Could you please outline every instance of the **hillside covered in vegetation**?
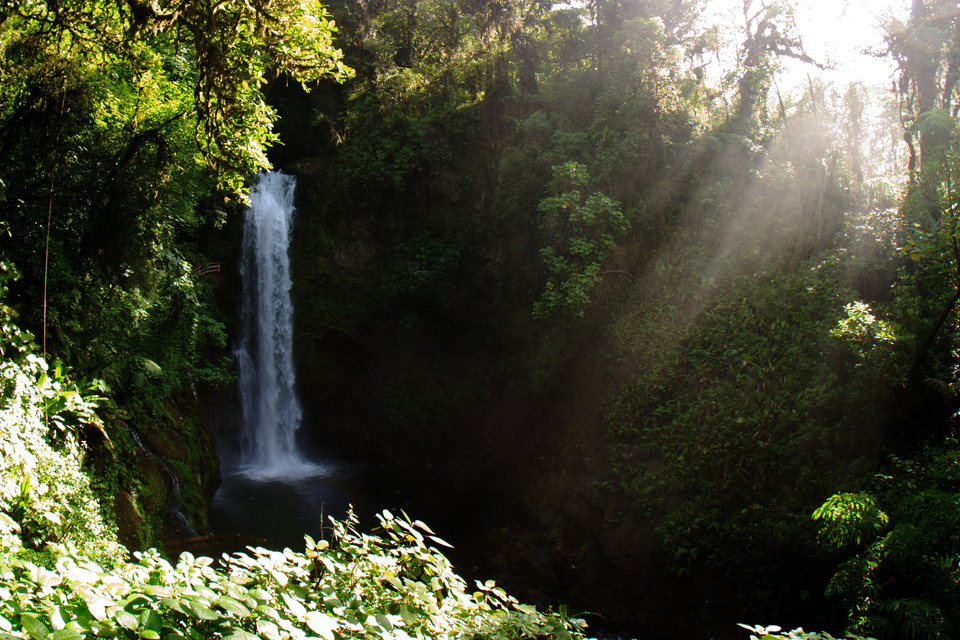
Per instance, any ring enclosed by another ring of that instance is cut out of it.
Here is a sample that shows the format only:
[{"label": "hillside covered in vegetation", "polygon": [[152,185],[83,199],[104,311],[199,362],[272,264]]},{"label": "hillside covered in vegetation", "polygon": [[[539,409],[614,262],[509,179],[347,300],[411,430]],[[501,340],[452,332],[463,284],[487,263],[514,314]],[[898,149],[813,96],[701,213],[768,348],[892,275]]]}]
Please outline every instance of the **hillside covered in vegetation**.
[{"label": "hillside covered in vegetation", "polygon": [[[564,604],[611,633],[657,638],[746,637],[736,622],[761,622],[891,638],[954,638],[960,634],[960,472],[956,426],[960,265],[957,116],[960,102],[960,15],[955,2],[915,0],[902,18],[887,17],[873,49],[896,69],[890,88],[831,84],[804,48],[794,5],[784,0],[742,0],[731,23],[717,24],[701,0],[431,0],[233,1],[0,0],[0,348],[2,357],[0,635],[60,639],[106,634],[143,637],[560,636],[584,633]],[[381,513],[377,538],[348,519],[300,552],[253,551],[220,567],[186,554],[175,568],[150,548],[184,532],[206,533],[208,508],[220,479],[214,438],[228,436],[235,370],[230,347],[238,326],[236,270],[246,190],[257,171],[273,167],[297,176],[297,227],[292,250],[297,389],[305,408],[301,436],[313,450],[386,467],[430,499],[430,512],[455,513],[463,534],[449,555],[460,574],[480,580],[476,594],[428,542],[433,534],[414,519]],[[806,82],[788,89],[780,72],[786,60],[807,64]],[[516,603],[487,578],[544,611]]]}]

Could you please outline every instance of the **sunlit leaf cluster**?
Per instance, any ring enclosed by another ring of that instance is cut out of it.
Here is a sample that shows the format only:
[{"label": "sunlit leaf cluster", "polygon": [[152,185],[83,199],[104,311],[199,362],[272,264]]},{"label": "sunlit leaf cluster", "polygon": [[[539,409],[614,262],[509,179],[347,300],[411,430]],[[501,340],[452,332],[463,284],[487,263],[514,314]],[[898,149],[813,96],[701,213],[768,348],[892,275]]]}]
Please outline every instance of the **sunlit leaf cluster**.
[{"label": "sunlit leaf cluster", "polygon": [[333,522],[331,541],[308,539],[305,553],[255,548],[215,561],[183,553],[174,566],[152,551],[136,554],[136,562],[109,568],[78,555],[63,555],[49,568],[11,556],[0,557],[0,630],[4,638],[39,640],[52,636],[68,640],[97,636],[155,639],[218,637],[239,640],[386,638],[395,639],[460,638],[554,638],[565,640],[583,637],[583,621],[561,614],[545,613],[521,604],[488,582],[470,593],[465,582],[453,572],[448,560],[427,541],[445,545],[425,525],[385,512],[379,515],[381,535],[358,532],[353,515],[343,522]]},{"label": "sunlit leaf cluster", "polygon": [[267,74],[285,74],[308,84],[328,76],[342,81],[352,73],[333,44],[334,23],[319,1],[272,0],[258,3],[223,2],[212,5],[202,2],[123,3],[106,0],[74,0],[67,2],[5,2],[0,5],[0,43],[8,47],[27,42],[88,68],[129,63],[141,86],[149,76],[143,62],[156,52],[169,56],[174,63],[180,90],[186,90],[191,98],[189,108],[170,118],[196,117],[195,138],[199,148],[224,185],[240,193],[244,175],[269,166],[264,149],[276,140],[271,128],[275,115],[259,92]]},{"label": "sunlit leaf cluster", "polygon": [[901,637],[927,639],[953,637],[957,632],[960,567],[960,540],[955,525],[960,509],[960,463],[956,440],[949,439],[939,445],[926,447],[915,459],[893,458],[888,472],[877,476],[873,493],[836,493],[814,512],[824,544],[843,547],[852,553],[839,565],[828,586],[827,593],[839,598],[848,609],[848,630],[884,638]]},{"label": "sunlit leaf cluster", "polygon": [[542,199],[537,209],[543,216],[542,226],[547,230],[549,239],[557,245],[544,247],[540,252],[546,266],[549,276],[540,299],[534,305],[533,312],[538,318],[570,310],[581,317],[590,301],[590,290],[601,281],[601,265],[605,257],[616,247],[615,238],[626,233],[630,226],[619,204],[599,191],[584,198],[580,190],[591,181],[585,167],[574,161],[553,167],[554,177],[550,187],[554,195]]},{"label": "sunlit leaf cluster", "polygon": [[103,425],[96,413],[98,385],[78,385],[68,379],[58,365],[52,367],[34,353],[37,348],[29,334],[19,332],[10,318],[0,313],[0,411],[0,558],[24,555],[45,563],[72,549],[107,562],[115,562],[124,555],[109,522],[103,515],[82,464],[85,450],[80,437],[86,430],[103,433]]},{"label": "sunlit leaf cluster", "polygon": [[896,329],[889,322],[877,318],[871,311],[870,306],[860,300],[845,305],[844,310],[845,315],[831,331],[830,335],[843,340],[857,357],[861,361],[871,357],[875,362],[890,353],[889,347],[897,341]]},{"label": "sunlit leaf cluster", "polygon": [[[768,626],[739,624],[739,626],[752,632],[751,640],[835,640],[836,637],[826,632],[806,632],[801,628],[785,631],[779,625],[770,625]],[[852,635],[843,635],[843,638],[854,640],[871,640],[862,636]]]}]

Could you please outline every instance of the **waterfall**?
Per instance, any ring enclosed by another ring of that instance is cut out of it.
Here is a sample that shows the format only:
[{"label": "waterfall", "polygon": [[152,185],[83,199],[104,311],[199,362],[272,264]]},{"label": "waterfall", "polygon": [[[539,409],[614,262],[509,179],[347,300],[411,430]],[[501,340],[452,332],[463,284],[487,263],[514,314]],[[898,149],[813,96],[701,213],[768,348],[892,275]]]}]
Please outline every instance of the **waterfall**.
[{"label": "waterfall", "polygon": [[296,395],[292,350],[293,307],[290,295],[291,285],[288,250],[293,222],[295,178],[281,173],[261,173],[257,184],[252,190],[244,224],[240,274],[242,284],[241,329],[236,355],[242,426],[240,461],[246,475],[264,478],[298,478],[322,473],[323,469],[305,459],[297,449],[296,434],[301,422],[302,410]]}]

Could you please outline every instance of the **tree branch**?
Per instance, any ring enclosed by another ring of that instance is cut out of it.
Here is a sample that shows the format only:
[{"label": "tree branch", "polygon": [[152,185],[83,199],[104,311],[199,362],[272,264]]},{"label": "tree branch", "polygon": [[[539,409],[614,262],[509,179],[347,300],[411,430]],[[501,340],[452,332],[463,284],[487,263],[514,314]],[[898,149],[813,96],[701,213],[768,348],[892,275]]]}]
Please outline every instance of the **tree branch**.
[{"label": "tree branch", "polygon": [[[960,282],[958,282],[958,292],[954,294],[944,307],[933,327],[914,357],[908,380],[910,389],[915,389],[917,385],[921,366],[923,360],[946,321],[954,307],[960,299]],[[958,262],[958,270],[960,270],[960,262]],[[957,250],[955,241],[955,251]]]},{"label": "tree branch", "polygon": [[635,281],[639,282],[639,278],[630,273],[626,271],[620,270],[608,270],[597,274],[601,277],[608,274],[616,274],[626,276],[630,278]]}]

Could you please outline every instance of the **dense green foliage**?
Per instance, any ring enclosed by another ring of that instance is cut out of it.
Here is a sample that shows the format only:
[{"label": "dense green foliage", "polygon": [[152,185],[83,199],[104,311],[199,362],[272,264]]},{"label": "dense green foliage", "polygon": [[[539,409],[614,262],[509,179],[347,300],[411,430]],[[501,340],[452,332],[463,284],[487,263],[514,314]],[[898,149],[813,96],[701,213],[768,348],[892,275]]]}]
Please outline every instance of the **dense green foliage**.
[{"label": "dense green foliage", "polygon": [[[103,425],[96,413],[96,387],[82,388],[65,377],[59,365],[51,367],[39,356],[29,334],[21,331],[12,320],[10,308],[0,305],[0,453],[0,558],[24,557],[51,562],[61,555],[76,550],[98,560],[115,561],[123,556],[109,519],[102,513],[82,464],[84,451],[80,438],[85,429],[103,432]],[[11,270],[7,263],[0,263],[0,292],[5,286]]]},{"label": "dense green foliage", "polygon": [[537,208],[544,216],[543,224],[560,242],[560,250],[550,245],[540,250],[550,276],[539,301],[534,304],[533,315],[544,316],[562,310],[575,310],[579,316],[583,315],[582,307],[589,304],[589,291],[601,281],[600,265],[609,252],[616,248],[614,237],[625,233],[629,227],[617,203],[601,193],[595,193],[584,198],[579,191],[590,181],[585,168],[577,162],[570,162],[553,167],[554,175],[550,188],[553,195],[541,201]]},{"label": "dense green foliage", "polygon": [[[132,6],[121,2],[79,0],[72,2],[4,2],[0,7],[0,35],[5,49],[32,49],[56,64],[66,64],[82,73],[95,67],[125,66],[125,76],[115,77],[123,89],[135,91],[137,100],[152,94],[144,84],[158,73],[157,58],[166,58],[163,71],[180,97],[171,96],[168,118],[151,121],[149,110],[145,109],[143,118],[123,119],[135,145],[139,126],[141,136],[154,139],[176,120],[195,119],[196,145],[226,184],[238,188],[245,173],[269,166],[264,147],[275,139],[271,132],[273,113],[259,91],[265,73],[285,73],[306,83],[331,75],[343,78],[349,74],[331,40],[335,28],[319,1],[293,2],[274,0],[254,5],[234,1],[211,6],[201,2],[165,2]],[[22,80],[22,69],[8,67],[4,75],[15,79],[14,92]],[[65,78],[59,91],[65,104],[67,83]],[[189,106],[177,103],[184,93],[189,98]]]},{"label": "dense green foliage", "polygon": [[[71,2],[0,2],[0,255],[25,274],[6,293],[4,401],[19,425],[3,436],[39,460],[69,460],[66,486],[36,482],[3,488],[8,541],[41,555],[70,542],[89,555],[115,558],[114,548],[85,548],[104,522],[89,512],[89,528],[67,529],[52,505],[95,493],[137,514],[125,541],[139,547],[159,537],[164,477],[138,440],[184,480],[184,504],[198,528],[216,475],[210,438],[197,414],[194,390],[228,385],[229,276],[205,276],[203,264],[233,260],[237,194],[279,134],[284,140],[271,157],[300,176],[299,219],[294,249],[298,368],[308,414],[328,416],[324,438],[354,443],[405,470],[430,470],[430,484],[474,491],[550,533],[566,566],[565,597],[617,597],[627,625],[646,631],[636,602],[659,592],[665,574],[685,587],[706,585],[739,620],[798,618],[880,637],[956,637],[955,453],[956,351],[960,267],[957,102],[960,54],[955,6],[941,0],[916,0],[905,23],[890,25],[885,46],[901,77],[885,110],[864,86],[831,87],[811,77],[801,91],[772,93],[782,58],[808,59],[787,2],[746,1],[735,41],[725,43],[694,0],[595,0],[567,5],[531,0],[334,0],[327,9],[314,2]],[[69,636],[100,624],[124,634],[262,633],[244,612],[263,605],[276,625],[327,637],[341,584],[325,583],[329,603],[296,582],[372,574],[369,600],[339,622],[344,634],[403,632],[409,635],[576,633],[562,620],[519,609],[492,592],[473,600],[409,523],[384,517],[388,542],[340,526],[329,548],[235,559],[222,572],[188,558],[177,572],[152,555],[117,570],[127,602],[98,617],[83,596],[62,595],[78,626],[38,610],[16,612]],[[11,580],[52,581],[34,605],[48,607],[79,570],[47,555],[10,569]],[[616,595],[589,570],[632,579]],[[98,385],[65,382],[57,358]],[[34,462],[22,455],[3,467],[8,481]],[[451,619],[431,619],[428,604],[461,607]],[[735,69],[714,69],[723,47],[735,48]],[[84,395],[110,390],[97,418]],[[754,627],[757,637],[817,637]],[[87,565],[88,577],[107,589],[106,570]],[[39,337],[39,348],[17,333],[12,318]],[[163,604],[146,584],[180,594]],[[284,578],[252,575],[274,562]]]},{"label": "dense green foliage", "polygon": [[223,558],[219,568],[209,559],[183,554],[174,567],[155,552],[138,553],[137,562],[108,568],[79,556],[64,555],[52,568],[5,556],[0,562],[0,633],[4,638],[41,640],[50,637],[69,639],[98,636],[154,639],[219,637],[246,640],[257,638],[439,638],[460,637],[501,639],[546,637],[568,639],[582,637],[583,622],[561,614],[541,613],[531,606],[522,605],[489,582],[471,593],[443,555],[425,544],[422,525],[384,513],[380,517],[384,537],[356,532],[351,521],[333,523],[332,541],[308,542],[305,553],[257,549]]},{"label": "dense green foliage", "polygon": [[872,493],[840,494],[834,496],[813,514],[822,524],[821,533],[827,542],[848,552],[828,586],[828,592],[841,598],[847,607],[851,630],[880,637],[929,638],[955,637],[959,620],[957,575],[958,539],[955,525],[960,502],[960,468],[956,440],[926,449],[912,459],[893,458],[888,472],[879,475]]}]

